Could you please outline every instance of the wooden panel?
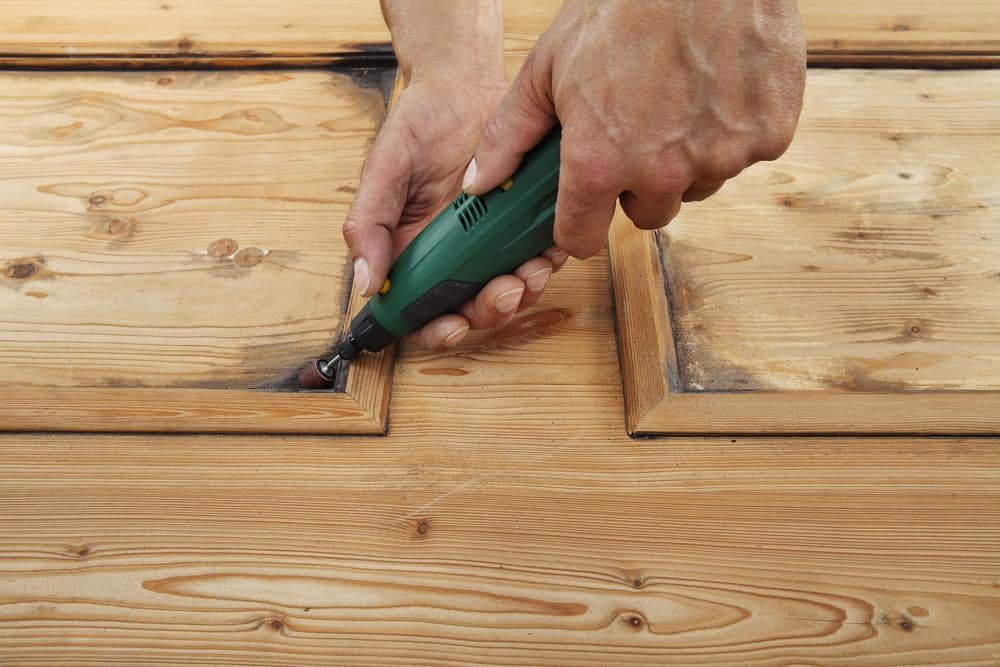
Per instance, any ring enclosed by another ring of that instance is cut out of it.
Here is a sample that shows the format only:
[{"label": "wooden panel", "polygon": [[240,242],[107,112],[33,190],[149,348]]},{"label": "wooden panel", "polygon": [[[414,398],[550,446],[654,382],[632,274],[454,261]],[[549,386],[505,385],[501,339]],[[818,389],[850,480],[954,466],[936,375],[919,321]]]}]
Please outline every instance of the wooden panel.
[{"label": "wooden panel", "polygon": [[[267,64],[320,65],[348,61],[384,59],[392,55],[389,36],[375,1],[309,0],[238,2],[231,0],[92,0],[85,3],[62,0],[0,0],[0,66],[43,66],[212,64],[218,67]],[[812,63],[932,63],[1000,65],[1000,9],[994,0],[959,0],[949,3],[908,0],[829,2],[825,0],[800,0]],[[558,0],[505,0],[507,51],[523,54],[548,25],[561,4]]]},{"label": "wooden panel", "polygon": [[1000,645],[995,620],[1000,614],[1000,439],[707,438],[629,439],[622,428],[623,401],[616,357],[607,350],[614,333],[606,255],[584,262],[569,262],[540,303],[498,332],[478,332],[448,354],[405,348],[395,374],[391,429],[386,438],[106,436],[2,436],[0,447],[0,657],[16,664],[211,662],[215,664],[307,664],[702,665],[985,666],[995,664]]},{"label": "wooden panel", "polygon": [[380,75],[357,79],[325,72],[12,73],[0,76],[0,200],[0,412],[2,428],[300,431],[369,432],[383,429],[387,357],[367,360],[354,367],[344,391],[301,395],[284,393],[299,364],[326,351],[344,323],[350,292],[350,261],[340,233],[368,144],[385,110]]},{"label": "wooden panel", "polygon": [[811,71],[802,121],[794,145],[780,161],[751,168],[707,202],[688,206],[659,238],[634,231],[623,219],[616,225],[614,240],[619,308],[631,427],[634,431],[996,432],[1000,427],[1000,177],[995,146],[1000,132],[1000,76],[992,72],[879,71]]},{"label": "wooden panel", "polygon": [[798,0],[808,36],[810,63],[878,63],[984,65],[995,66],[1000,64],[1000,5],[994,0],[960,0],[948,2],[938,2],[931,0],[887,0],[880,2],[865,0],[845,0],[837,2],[826,0]]}]

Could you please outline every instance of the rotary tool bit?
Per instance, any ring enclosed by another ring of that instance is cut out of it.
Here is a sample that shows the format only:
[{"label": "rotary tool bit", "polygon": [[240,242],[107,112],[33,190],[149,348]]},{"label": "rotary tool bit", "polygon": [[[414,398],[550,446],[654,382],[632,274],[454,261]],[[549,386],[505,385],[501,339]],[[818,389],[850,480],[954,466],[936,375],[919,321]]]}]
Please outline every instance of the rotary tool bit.
[{"label": "rotary tool bit", "polygon": [[526,154],[515,175],[499,187],[481,196],[460,195],[432,220],[403,251],[380,290],[351,322],[348,334],[327,359],[320,359],[305,366],[298,377],[304,389],[322,389],[334,382],[342,361],[349,361],[362,351],[377,352],[429,321],[453,309],[472,298],[493,278],[509,273],[553,244],[553,230],[558,182],[561,130],[557,125],[536,147]]}]

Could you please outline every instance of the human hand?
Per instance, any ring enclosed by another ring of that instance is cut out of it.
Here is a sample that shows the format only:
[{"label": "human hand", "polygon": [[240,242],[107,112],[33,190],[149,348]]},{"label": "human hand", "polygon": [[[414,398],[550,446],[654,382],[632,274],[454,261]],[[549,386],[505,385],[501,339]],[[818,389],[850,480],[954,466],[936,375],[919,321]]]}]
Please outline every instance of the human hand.
[{"label": "human hand", "polygon": [[[501,60],[494,69],[478,67],[472,73],[451,71],[445,64],[428,71],[427,76],[414,76],[396,101],[370,151],[363,170],[357,194],[344,227],[344,235],[354,259],[355,285],[364,296],[372,296],[381,286],[393,262],[413,238],[460,192],[463,174],[477,145],[482,124],[506,89]],[[538,302],[551,274],[565,263],[567,255],[552,248],[541,256],[528,260],[511,275],[500,276],[487,284],[476,297],[453,312],[434,319],[410,335],[417,344],[430,349],[454,346],[471,330],[505,325],[517,311]]]},{"label": "human hand", "polygon": [[639,2],[632,0],[567,0],[550,28],[542,35],[521,69],[511,89],[484,124],[478,148],[466,174],[466,192],[484,194],[510,177],[523,157],[557,121],[562,123],[561,169],[555,226],[556,246],[573,256],[586,259],[604,246],[617,199],[635,226],[649,230],[665,226],[679,211],[681,203],[705,199],[751,163],[778,158],[790,144],[801,108],[805,76],[805,39],[795,0],[690,0]]}]

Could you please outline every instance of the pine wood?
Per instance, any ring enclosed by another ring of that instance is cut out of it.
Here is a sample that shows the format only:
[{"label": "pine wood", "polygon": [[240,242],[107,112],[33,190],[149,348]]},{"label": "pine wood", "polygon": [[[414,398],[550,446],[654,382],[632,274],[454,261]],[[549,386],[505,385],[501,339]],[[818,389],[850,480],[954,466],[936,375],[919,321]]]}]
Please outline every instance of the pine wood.
[{"label": "pine wood", "polygon": [[386,438],[32,435],[0,435],[0,657],[13,664],[280,664],[735,665],[993,665],[999,650],[997,576],[1000,564],[1000,439],[891,438],[628,438],[622,426],[623,400],[618,365],[608,346],[614,335],[607,256],[569,263],[540,304],[500,332],[478,333],[450,354],[404,349],[397,368],[389,434]]},{"label": "pine wood", "polygon": [[0,200],[0,408],[0,429],[380,432],[384,429],[390,354],[361,361],[347,374],[346,391],[297,396],[281,390],[303,362],[326,351],[360,301],[348,308],[351,268],[340,228],[356,187],[360,165],[386,107],[379,77],[358,78],[323,72],[255,72],[60,73],[0,74]]},{"label": "pine wood", "polygon": [[[93,0],[83,3],[64,0],[0,0],[0,66],[43,67],[102,66],[218,66],[230,67],[270,65],[319,66],[349,62],[384,61],[392,56],[390,40],[376,1],[310,0],[237,2],[233,0]],[[800,0],[812,64],[912,64],[997,66],[1000,62],[1000,7],[992,0],[960,0],[949,2],[906,0],[830,2],[826,0]],[[558,0],[505,0],[506,50],[523,55],[549,24],[561,4]]]},{"label": "pine wood", "polygon": [[992,72],[846,71],[811,71],[805,109],[794,145],[780,161],[748,170],[707,203],[691,205],[659,237],[635,231],[621,218],[616,225],[613,240],[619,308],[630,430],[637,432],[797,432],[996,433],[1000,427],[1000,294],[996,144],[1000,111],[1000,76]]}]

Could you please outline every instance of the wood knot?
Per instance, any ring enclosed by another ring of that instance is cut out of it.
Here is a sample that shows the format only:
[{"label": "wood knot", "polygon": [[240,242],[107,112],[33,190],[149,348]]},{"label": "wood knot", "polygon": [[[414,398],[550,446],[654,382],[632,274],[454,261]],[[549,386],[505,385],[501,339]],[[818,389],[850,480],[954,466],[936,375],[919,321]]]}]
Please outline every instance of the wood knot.
[{"label": "wood knot", "polygon": [[249,268],[260,263],[268,253],[268,252],[255,247],[249,247],[238,251],[233,257],[233,263],[242,268]]},{"label": "wood knot", "polygon": [[156,84],[162,86],[166,86],[171,84],[175,81],[172,77],[168,76],[164,76],[157,79]]},{"label": "wood knot", "polygon": [[914,624],[910,619],[903,618],[896,623],[896,627],[903,631],[907,632],[911,632],[914,628]]},{"label": "wood knot", "polygon": [[181,37],[178,41],[176,45],[178,51],[183,52],[188,52],[192,50],[193,46],[192,39],[191,41],[190,37],[185,35]]},{"label": "wood knot", "polygon": [[897,32],[906,32],[910,31],[910,26],[903,24],[897,24],[892,26],[892,31]]},{"label": "wood knot", "polygon": [[208,256],[216,259],[229,258],[238,250],[239,246],[238,242],[230,238],[223,238],[213,242],[208,246],[207,251]]},{"label": "wood knot", "polygon": [[8,278],[17,281],[25,281],[29,280],[39,272],[39,265],[33,261],[19,261],[14,263],[9,264],[5,271]]},{"label": "wood knot", "polygon": [[279,633],[283,631],[285,626],[280,620],[276,619],[272,619],[269,621],[269,625],[272,630]]},{"label": "wood knot", "polygon": [[624,619],[625,623],[633,630],[640,630],[644,627],[645,623],[642,617],[637,614],[627,614]]},{"label": "wood knot", "polygon": [[115,240],[122,240],[131,236],[137,226],[137,222],[134,218],[120,217],[104,217],[97,225],[95,232],[95,236],[109,238]]},{"label": "wood knot", "polygon": [[79,546],[69,546],[67,549],[71,555],[77,557],[84,558],[91,554],[91,548],[87,545],[81,545]]},{"label": "wood knot", "polygon": [[419,536],[423,537],[427,535],[430,531],[431,527],[430,521],[426,518],[420,520],[416,525],[416,532]]}]

